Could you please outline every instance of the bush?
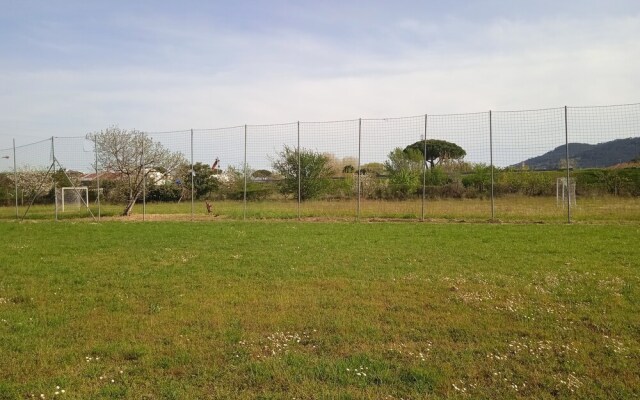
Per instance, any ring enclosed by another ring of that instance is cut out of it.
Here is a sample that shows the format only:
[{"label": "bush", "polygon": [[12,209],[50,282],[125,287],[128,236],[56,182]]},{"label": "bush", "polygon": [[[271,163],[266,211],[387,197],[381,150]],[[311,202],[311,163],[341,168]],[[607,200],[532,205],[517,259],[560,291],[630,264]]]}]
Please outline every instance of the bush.
[{"label": "bush", "polygon": [[[381,199],[386,198],[387,191],[388,187],[388,183],[387,179],[383,178],[379,178],[373,174],[360,174],[360,193],[362,198],[369,199]],[[357,179],[354,179],[353,185],[353,189],[356,194],[357,192]]]},{"label": "bush", "polygon": [[298,150],[288,146],[285,146],[282,152],[278,154],[278,158],[273,163],[273,169],[284,178],[280,184],[280,191],[286,195],[292,195],[296,200],[300,194],[301,200],[316,199],[327,193],[330,187],[330,179],[334,174],[334,170],[329,166],[330,159],[327,155],[302,148],[298,154]]},{"label": "bush", "polygon": [[426,185],[438,186],[447,184],[451,181],[446,172],[440,167],[433,167],[435,168],[430,168],[426,171],[425,180]]},{"label": "bush", "polygon": [[406,169],[401,169],[391,174],[389,179],[387,192],[389,198],[402,200],[407,199],[416,194],[421,185],[420,176],[413,171]]},{"label": "bush", "polygon": [[[465,189],[461,182],[457,181],[455,182],[451,182],[444,185],[440,185],[436,186],[430,185],[426,186],[425,191],[427,197],[432,198],[456,198],[477,197],[477,192],[474,190]],[[470,192],[472,194],[469,196]]]},{"label": "bush", "polygon": [[[247,190],[246,197],[248,201],[253,201],[264,200],[273,195],[277,191],[273,184],[252,182],[248,181],[247,184]],[[223,196],[225,199],[236,200],[244,200],[244,185],[241,186],[231,187],[223,191]]]},{"label": "bush", "polygon": [[483,164],[478,164],[472,167],[472,171],[462,177],[462,183],[466,189],[474,189],[478,192],[484,192],[490,189],[491,183],[491,167]]},{"label": "bush", "polygon": [[532,196],[555,195],[556,187],[556,178],[560,176],[560,172],[550,172],[523,170],[525,171],[506,170],[496,174],[495,179],[495,185],[496,193],[507,194],[522,194]]},{"label": "bush", "polygon": [[350,174],[345,177],[332,178],[329,182],[329,186],[327,192],[328,196],[335,199],[348,199],[354,197],[354,195],[357,195],[357,183],[354,184],[354,181],[357,182],[357,175]]},{"label": "bush", "polygon": [[423,155],[420,151],[409,148],[404,150],[397,148],[388,154],[388,159],[385,163],[385,167],[389,175],[387,195],[389,198],[400,199],[406,199],[415,194],[418,189],[422,184]]},{"label": "bush", "polygon": [[13,205],[15,201],[15,185],[13,179],[9,177],[9,175],[5,173],[0,173],[0,204],[5,206],[9,205]]},{"label": "bush", "polygon": [[167,184],[163,185],[159,185],[153,186],[147,190],[146,201],[165,202],[174,202],[180,200],[182,192],[182,189],[178,186],[174,184]]}]

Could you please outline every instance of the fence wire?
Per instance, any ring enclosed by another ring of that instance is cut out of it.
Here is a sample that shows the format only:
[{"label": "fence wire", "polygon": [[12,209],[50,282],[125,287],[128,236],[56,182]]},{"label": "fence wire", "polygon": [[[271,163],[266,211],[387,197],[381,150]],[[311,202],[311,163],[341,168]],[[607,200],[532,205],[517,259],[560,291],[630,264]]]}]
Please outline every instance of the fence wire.
[{"label": "fence wire", "polygon": [[[323,217],[343,219],[353,219],[357,217],[357,170],[359,165],[358,152],[358,120],[347,120],[341,121],[300,123],[301,180],[302,192],[300,205],[302,217]],[[309,198],[314,188],[312,175],[313,170],[309,165],[310,152],[327,156],[328,179],[321,181],[328,192],[323,198],[314,200]],[[359,162],[362,169],[363,163]]]},{"label": "fence wire", "polygon": [[55,201],[54,181],[53,176],[54,172],[52,139],[15,147],[15,156],[17,179],[17,213],[21,218],[27,217],[35,219],[55,218],[55,207],[50,205]]},{"label": "fence wire", "polygon": [[433,218],[444,216],[463,219],[491,219],[491,192],[490,113],[475,113],[473,114],[460,114],[427,116],[427,139],[443,140],[457,144],[465,150],[464,162],[455,162],[446,167],[449,173],[438,173],[439,169],[431,169],[427,178],[427,193],[432,200],[427,207],[427,215]]},{"label": "fence wire", "polygon": [[[572,216],[576,220],[616,219],[616,216],[632,215],[637,212],[637,201],[640,195],[640,111],[640,104],[597,107],[567,107],[567,114],[570,174],[575,178],[576,202]],[[597,144],[607,143],[608,151],[598,150]],[[628,162],[636,159],[636,163]]]},{"label": "fence wire", "polygon": [[[558,207],[554,198],[556,178],[565,176],[562,163],[565,158],[565,119],[564,108],[528,111],[500,112],[492,112],[492,128],[494,164],[498,169],[495,175],[494,189],[495,193],[495,216],[500,219],[559,220],[563,218],[562,204]],[[550,151],[556,152],[557,156],[548,161],[538,163],[535,158]],[[550,175],[543,171],[559,171]]]},{"label": "fence wire", "polygon": [[[425,220],[438,219],[528,221],[640,221],[640,104],[597,107],[566,107],[535,110],[506,111],[318,122],[299,122],[271,125],[244,125],[235,127],[164,132],[140,132],[120,150],[131,158],[133,173],[124,173],[102,157],[106,150],[90,137],[56,137],[30,144],[0,150],[0,184],[1,218],[57,219],[116,216],[125,212],[142,219],[170,218],[191,220],[242,219],[392,219]],[[161,149],[173,157],[172,165],[154,158]],[[122,205],[132,199],[131,210]]]},{"label": "fence wire", "polygon": [[[280,156],[294,157],[298,150],[298,136],[297,123],[287,123],[289,124],[265,125],[250,125],[246,127],[246,168],[240,171],[241,185],[237,186],[238,194],[246,204],[245,216],[260,218],[274,217],[285,218],[295,218],[297,214],[297,180],[289,173],[278,173],[274,164]],[[272,207],[264,208],[262,201],[270,198],[275,199],[277,210]],[[291,171],[297,174],[297,170]]]},{"label": "fence wire", "polygon": [[165,148],[180,155],[183,160],[181,167],[168,170],[162,165],[150,165],[144,184],[142,207],[143,216],[147,214],[157,215],[162,212],[162,207],[158,211],[158,205],[167,202],[171,204],[171,213],[186,218],[195,213],[195,204],[192,200],[192,194],[191,153],[191,130],[180,131],[152,133],[145,134],[155,143],[159,143]]},{"label": "fence wire", "polygon": [[[224,216],[235,219],[240,219],[244,217],[245,204],[244,199],[245,126],[239,126],[226,128],[216,129],[204,129],[194,130],[193,137],[193,156],[195,165],[200,167],[202,172],[209,170],[208,175],[197,174],[198,182],[196,189],[196,196],[198,200],[195,205],[195,215],[206,215],[208,219],[218,216]],[[209,203],[210,212],[206,209]]]},{"label": "fence wire", "polygon": [[424,116],[416,117],[380,119],[363,119],[361,129],[362,167],[364,174],[360,177],[361,183],[361,213],[362,217],[384,217],[417,219],[421,216],[420,202],[416,201],[423,171],[423,159],[414,152],[413,157],[405,157],[404,148],[419,141],[424,138]]}]

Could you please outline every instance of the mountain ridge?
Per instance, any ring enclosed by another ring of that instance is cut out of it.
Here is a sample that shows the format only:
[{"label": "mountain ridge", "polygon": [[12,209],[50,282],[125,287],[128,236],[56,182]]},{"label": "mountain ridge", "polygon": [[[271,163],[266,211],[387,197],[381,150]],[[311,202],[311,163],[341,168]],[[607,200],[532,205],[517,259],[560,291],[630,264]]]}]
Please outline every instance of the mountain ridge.
[{"label": "mountain ridge", "polygon": [[[640,157],[640,137],[618,139],[597,144],[577,143],[568,143],[570,164],[574,168],[607,168],[622,163],[626,163]],[[561,145],[550,151],[539,156],[530,158],[519,163],[512,165],[512,167],[519,167],[524,165],[531,169],[538,170],[551,170],[560,169],[565,167],[566,153],[565,145]]]}]

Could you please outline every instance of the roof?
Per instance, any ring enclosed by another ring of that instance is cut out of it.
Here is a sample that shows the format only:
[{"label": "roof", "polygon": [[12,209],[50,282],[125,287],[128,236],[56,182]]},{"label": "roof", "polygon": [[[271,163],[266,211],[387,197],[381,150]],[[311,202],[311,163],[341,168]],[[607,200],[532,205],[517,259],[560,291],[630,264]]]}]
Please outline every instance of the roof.
[{"label": "roof", "polygon": [[82,175],[80,178],[81,181],[93,181],[97,179],[98,178],[101,180],[112,180],[117,179],[122,176],[120,175],[122,174],[111,171],[102,171],[104,172],[95,173],[91,173]]}]

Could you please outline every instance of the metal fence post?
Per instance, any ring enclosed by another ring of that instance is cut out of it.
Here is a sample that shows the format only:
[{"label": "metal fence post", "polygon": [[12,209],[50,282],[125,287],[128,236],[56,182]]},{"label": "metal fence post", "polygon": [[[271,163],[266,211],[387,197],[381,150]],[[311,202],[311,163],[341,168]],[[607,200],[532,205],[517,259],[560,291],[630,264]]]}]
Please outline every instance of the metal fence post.
[{"label": "metal fence post", "polygon": [[357,205],[356,220],[358,221],[360,220],[361,198],[361,153],[362,131],[362,118],[359,118],[358,135],[358,167],[356,172],[357,174]]},{"label": "metal fence post", "polygon": [[565,138],[566,149],[566,164],[567,186],[566,184],[567,190],[567,222],[571,224],[571,200],[570,171],[569,152],[568,129],[568,125],[567,106],[565,106],[564,109]]},{"label": "metal fence post", "polygon": [[194,163],[193,136],[193,129],[191,129],[190,132],[190,149],[191,155],[190,153],[191,169],[191,219],[193,222],[194,218],[194,199],[195,193],[194,186],[195,172],[194,167]]},{"label": "metal fence post", "polygon": [[19,219],[18,194],[18,178],[17,169],[16,152],[15,137],[13,140],[13,155],[14,173],[15,195],[15,203],[16,219]]},{"label": "metal fence post", "polygon": [[243,201],[244,205],[243,212],[243,220],[246,220],[247,208],[247,126],[245,123],[244,130],[244,190]]},{"label": "metal fence post", "polygon": [[427,160],[426,155],[427,157],[427,128],[428,116],[429,115],[425,114],[424,125],[423,151],[423,183],[422,187],[421,216],[421,221],[425,221],[425,212],[426,190],[426,180]]},{"label": "metal fence post", "polygon": [[490,151],[490,155],[491,177],[491,219],[493,220],[495,219],[494,186],[494,170],[493,153],[492,120],[492,112],[493,111],[489,110],[489,131]]},{"label": "metal fence post", "polygon": [[145,134],[141,133],[141,141],[142,139],[141,146],[141,166],[143,177],[143,221],[147,220],[146,219],[146,176],[144,154],[144,135]]},{"label": "metal fence post", "polygon": [[300,123],[298,120],[297,125],[297,153],[298,175],[298,194],[297,198],[298,216],[298,220],[302,219],[301,218],[301,209],[300,211],[301,203],[301,165],[300,142]]},{"label": "metal fence post", "polygon": [[51,150],[52,164],[53,172],[54,180],[53,178],[54,186],[54,191],[55,213],[55,221],[58,221],[58,205],[57,184],[55,178],[56,169],[55,164],[56,160],[55,155],[55,149],[54,138],[52,135],[51,140]]},{"label": "metal fence post", "polygon": [[100,175],[99,168],[98,149],[97,136],[94,140],[95,165],[97,188],[97,195],[98,215],[98,219],[99,221],[101,217],[100,186]]}]

